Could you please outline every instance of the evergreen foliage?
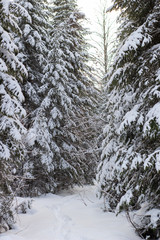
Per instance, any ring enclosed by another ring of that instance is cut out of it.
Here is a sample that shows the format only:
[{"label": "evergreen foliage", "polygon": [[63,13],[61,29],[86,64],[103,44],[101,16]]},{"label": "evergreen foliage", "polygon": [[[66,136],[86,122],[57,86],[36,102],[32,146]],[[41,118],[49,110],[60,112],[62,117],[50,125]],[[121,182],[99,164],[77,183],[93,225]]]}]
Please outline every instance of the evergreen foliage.
[{"label": "evergreen foliage", "polygon": [[105,198],[106,204],[106,208],[110,210],[116,210],[117,213],[124,210],[128,212],[135,211],[132,220],[138,231],[141,236],[148,237],[147,239],[158,239],[160,232],[160,190],[159,183],[160,179],[159,175],[160,167],[159,159],[160,119],[159,109],[160,99],[159,87],[160,73],[160,31],[159,27],[160,21],[160,4],[159,0],[145,1],[136,1],[114,0],[113,9],[121,9],[121,14],[119,20],[121,20],[121,25],[119,35],[120,46],[118,50],[112,70],[108,75],[108,82],[106,88],[107,98],[106,109],[107,115],[106,119],[107,123],[104,132],[104,138],[102,146],[103,150],[101,157],[101,162],[98,169],[99,194]]},{"label": "evergreen foliage", "polygon": [[39,93],[39,89],[41,86],[41,80],[43,77],[43,71],[46,64],[46,58],[48,50],[47,46],[48,42],[48,28],[50,27],[48,22],[49,14],[47,10],[46,1],[42,0],[38,1],[32,0],[18,0],[16,1],[25,8],[28,13],[30,17],[30,21],[22,19],[20,16],[19,21],[19,25],[21,29],[22,33],[22,37],[16,39],[17,44],[19,45],[20,52],[18,56],[24,63],[28,71],[28,77],[22,86],[23,91],[25,96],[25,107],[29,115],[26,120],[28,127],[35,113],[35,111],[40,104],[43,98]]},{"label": "evergreen foliage", "polygon": [[[36,138],[38,129],[36,125],[37,121],[41,124],[40,128],[43,134],[43,130],[41,129],[45,123],[43,123],[44,120],[42,116],[39,116],[39,108],[45,96],[43,94],[41,90],[40,90],[44,83],[42,83],[44,71],[47,61],[49,38],[49,30],[51,27],[49,23],[49,19],[50,15],[47,1],[43,1],[25,0],[21,1],[17,0],[17,2],[25,8],[28,13],[30,17],[30,21],[19,18],[19,25],[22,31],[22,37],[17,37],[15,40],[19,46],[20,52],[18,55],[19,59],[21,59],[25,65],[27,69],[28,73],[28,77],[22,86],[22,89],[24,93],[25,99],[24,107],[26,108],[27,115],[24,121],[25,126],[28,131],[25,138],[25,143],[27,150],[21,173],[26,180],[25,188],[21,189],[19,194],[23,195],[27,195],[29,194],[33,195],[32,191],[34,188],[34,195],[37,194],[37,190],[33,182],[37,174],[32,172],[35,167],[34,164],[36,164],[35,158],[37,159],[39,155],[39,144],[37,147],[37,143],[32,147]],[[40,176],[39,183],[41,188],[43,188],[41,181],[47,182],[46,178]],[[43,168],[43,165],[38,165],[39,168]],[[44,143],[46,141],[40,140]]]},{"label": "evergreen foliage", "polygon": [[23,137],[26,131],[20,120],[25,116],[26,112],[22,106],[22,102],[24,101],[24,97],[21,90],[20,84],[27,75],[26,69],[17,57],[18,49],[13,40],[14,33],[21,35],[21,31],[18,26],[17,21],[18,23],[17,15],[23,15],[27,17],[27,13],[24,8],[19,5],[14,3],[7,0],[1,0],[0,3],[0,227],[1,231],[10,227],[13,222],[13,215],[10,207],[12,202],[13,192],[13,181],[17,178],[12,175],[17,175],[17,170],[20,165],[23,158],[25,149],[23,143]]},{"label": "evergreen foliage", "polygon": [[[23,43],[22,52],[24,52],[25,60],[29,75],[24,92],[26,97],[26,105],[29,115],[26,120],[28,131],[26,138],[26,143],[28,146],[28,152],[24,163],[23,174],[27,179],[26,184],[27,188],[24,192],[31,195],[35,195],[48,192],[54,192],[72,185],[75,183],[80,184],[92,181],[94,174],[97,158],[97,156],[91,148],[93,144],[96,131],[91,121],[88,122],[95,107],[97,93],[94,87],[90,69],[87,64],[88,58],[86,44],[84,38],[85,31],[82,27],[80,21],[84,19],[84,14],[79,12],[75,1],[55,1],[45,11],[46,15],[43,14],[44,6],[37,3],[32,0],[32,5],[35,4],[32,11],[38,11],[39,21],[43,21],[41,25],[34,21],[36,14],[31,12],[32,8],[30,4],[27,4],[29,7],[28,11],[32,20],[30,27],[23,25],[23,29],[30,29],[32,30],[28,32],[24,30],[24,34],[30,38],[31,34],[34,36],[40,35],[39,40],[36,45],[36,39],[33,46],[28,39],[24,38]],[[37,48],[37,44],[43,46],[39,49],[46,50],[40,52]],[[44,20],[49,21],[49,23],[43,25]],[[86,131],[86,135],[82,135],[82,131]],[[26,3],[24,0],[24,7]]]},{"label": "evergreen foliage", "polygon": [[[87,46],[84,37],[87,33],[85,29],[82,27],[81,22],[85,17],[83,13],[79,12],[76,1],[71,1],[54,1],[55,7],[54,27],[52,41],[52,49],[59,49],[55,51],[53,57],[55,64],[54,74],[56,79],[60,84],[59,89],[64,88],[65,94],[60,93],[60,95],[68,97],[64,100],[60,100],[61,103],[59,107],[62,117],[62,123],[60,123],[62,131],[60,139],[62,140],[56,142],[61,150],[61,158],[68,162],[72,167],[74,175],[69,178],[70,172],[67,170],[66,180],[60,178],[61,184],[69,180],[72,184],[77,183],[92,182],[95,167],[97,159],[96,155],[93,151],[93,141],[95,140],[96,128],[95,130],[93,124],[90,120],[95,110],[97,93],[92,82],[95,80],[91,74],[91,70],[87,64],[89,57],[87,53]],[[64,168],[62,164],[61,169],[63,175]],[[60,146],[60,141],[62,146]]]}]

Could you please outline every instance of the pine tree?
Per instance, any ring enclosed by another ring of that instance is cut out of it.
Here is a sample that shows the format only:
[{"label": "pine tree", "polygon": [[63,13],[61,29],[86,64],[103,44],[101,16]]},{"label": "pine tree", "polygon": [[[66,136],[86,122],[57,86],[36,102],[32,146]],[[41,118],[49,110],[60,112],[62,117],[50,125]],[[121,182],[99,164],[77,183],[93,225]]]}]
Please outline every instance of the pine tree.
[{"label": "pine tree", "polygon": [[18,16],[22,15],[28,18],[27,12],[19,5],[9,1],[10,0],[1,0],[0,3],[0,72],[0,231],[4,231],[4,230],[9,228],[13,222],[13,215],[11,209],[12,200],[13,196],[13,182],[15,181],[18,169],[24,156],[23,136],[26,132],[21,120],[26,114],[24,109],[22,106],[22,102],[24,101],[24,97],[21,90],[20,84],[27,75],[27,71],[23,64],[19,61],[17,57],[18,49],[14,42],[14,34],[21,34],[21,31],[18,26],[17,21]]},{"label": "pine tree", "polygon": [[[54,74],[56,74],[57,80],[62,81],[62,85],[64,88],[70,104],[66,109],[62,110],[63,120],[65,124],[63,128],[63,132],[64,139],[62,147],[62,158],[74,167],[75,175],[71,180],[71,183],[82,183],[92,181],[94,173],[94,168],[96,165],[96,154],[92,149],[95,138],[95,130],[91,119],[93,114],[93,111],[96,105],[96,92],[93,83],[94,79],[91,73],[91,69],[88,65],[88,61],[89,57],[87,51],[87,46],[84,37],[87,32],[82,26],[81,23],[85,17],[83,13],[79,12],[76,1],[69,1],[54,1],[55,8],[54,27],[55,31],[53,31],[53,43],[52,41],[53,50],[58,48],[58,52],[56,52],[53,59],[56,63],[54,71]],[[67,179],[71,171],[67,171]],[[60,181],[63,182],[63,180],[60,176]],[[59,52],[60,54],[61,58],[59,60]],[[62,172],[64,171],[62,166]],[[63,105],[63,100],[61,104]]]},{"label": "pine tree", "polygon": [[[24,106],[26,110],[27,115],[24,121],[25,126],[28,130],[25,140],[27,150],[21,173],[26,180],[26,189],[20,190],[20,194],[24,195],[28,195],[33,189],[29,191],[28,187],[33,184],[35,175],[32,173],[34,167],[33,165],[35,161],[35,152],[37,153],[39,150],[39,146],[34,146],[34,149],[31,147],[35,140],[37,133],[37,128],[35,123],[37,122],[37,117],[42,123],[43,126],[43,120],[39,115],[39,108],[44,98],[45,97],[40,89],[44,83],[42,83],[44,71],[44,69],[47,63],[47,59],[49,39],[48,35],[50,26],[49,21],[49,7],[47,1],[24,0],[22,1],[17,0],[17,2],[23,6],[29,14],[31,21],[29,22],[19,17],[19,25],[22,32],[22,36],[15,38],[21,52],[18,55],[19,59],[24,63],[27,69],[28,73],[28,77],[22,86],[23,91],[25,98]],[[36,188],[34,191],[37,192]]]},{"label": "pine tree", "polygon": [[108,100],[106,104],[107,122],[104,132],[104,140],[102,146],[103,150],[98,171],[99,193],[106,199],[106,207],[110,210],[116,210],[117,213],[123,210],[128,211],[136,211],[132,220],[135,224],[140,235],[144,236],[148,235],[151,239],[158,238],[160,233],[159,202],[160,191],[159,184],[159,137],[160,139],[159,130],[160,125],[159,116],[159,80],[160,68],[159,64],[160,56],[159,39],[160,35],[160,31],[158,27],[160,22],[160,1],[133,1],[131,0],[127,2],[123,1],[114,1],[113,9],[121,9],[120,19],[122,20],[119,34],[120,48],[118,49],[116,58],[111,71],[108,75],[107,92],[107,96]]},{"label": "pine tree", "polygon": [[49,18],[47,8],[46,1],[42,0],[38,1],[32,0],[17,0],[17,2],[23,6],[29,14],[31,21],[29,22],[26,20],[25,22],[21,17],[19,20],[19,25],[22,32],[22,37],[16,39],[17,42],[21,51],[19,57],[25,65],[28,71],[28,77],[24,83],[23,90],[25,97],[25,107],[27,111],[28,116],[26,121],[29,125],[33,118],[34,112],[40,104],[43,98],[38,93],[41,85],[41,80],[43,77],[43,71],[46,64],[46,59],[48,48],[47,50],[48,38],[47,31],[49,27],[48,18]]},{"label": "pine tree", "polygon": [[[34,194],[59,190],[59,189],[70,186],[75,183],[81,184],[87,181],[93,173],[93,168],[95,168],[95,154],[88,152],[89,140],[93,141],[94,131],[83,137],[81,131],[86,131],[86,126],[90,124],[88,128],[92,129],[91,123],[86,123],[95,104],[91,94],[96,92],[94,88],[89,67],[87,65],[87,56],[83,34],[85,34],[80,22],[85,16],[77,10],[77,6],[75,1],[54,1],[54,5],[53,9],[54,17],[49,19],[52,23],[53,27],[49,34],[49,52],[47,58],[47,62],[42,80],[42,85],[39,90],[44,98],[36,112],[36,116],[32,125],[31,131],[36,132],[36,136],[31,147],[31,153],[33,161],[29,164],[33,166],[31,171],[35,179],[30,184],[31,192],[35,191]],[[90,159],[86,161],[86,155]],[[81,123],[85,120],[85,123]]]}]

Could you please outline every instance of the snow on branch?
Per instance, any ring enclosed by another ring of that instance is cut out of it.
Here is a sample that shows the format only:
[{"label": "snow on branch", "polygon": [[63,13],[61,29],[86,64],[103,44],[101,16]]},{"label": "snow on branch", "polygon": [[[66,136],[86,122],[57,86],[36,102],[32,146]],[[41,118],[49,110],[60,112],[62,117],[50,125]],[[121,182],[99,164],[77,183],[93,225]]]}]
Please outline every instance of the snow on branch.
[{"label": "snow on branch", "polygon": [[152,39],[151,35],[150,35],[146,32],[145,27],[146,26],[142,25],[127,38],[123,44],[118,52],[118,55],[115,62],[120,63],[122,59],[132,51],[136,52],[137,50],[140,46],[143,47],[150,43]]},{"label": "snow on branch", "polygon": [[154,121],[156,125],[157,123],[160,128],[160,113],[159,108],[160,110],[160,104],[159,102],[155,104],[149,111],[146,116],[146,121],[144,125],[143,131],[145,135],[149,135],[147,134],[151,131],[152,125],[151,127],[151,122]]},{"label": "snow on branch", "polygon": [[122,132],[126,126],[132,125],[130,124],[135,121],[139,115],[138,108],[139,110],[140,105],[135,105],[132,110],[128,111],[125,116],[124,115],[123,121],[120,125],[119,129],[118,130],[119,135],[120,133],[121,132]]}]

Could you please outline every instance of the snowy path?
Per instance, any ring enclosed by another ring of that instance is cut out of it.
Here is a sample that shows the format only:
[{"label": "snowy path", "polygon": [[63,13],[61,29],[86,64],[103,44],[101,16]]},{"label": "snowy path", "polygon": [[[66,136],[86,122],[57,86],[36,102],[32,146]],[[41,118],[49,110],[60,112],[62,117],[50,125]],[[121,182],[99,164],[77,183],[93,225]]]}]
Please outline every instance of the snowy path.
[{"label": "snowy path", "polygon": [[0,236],[0,240],[139,240],[140,238],[136,236],[133,229],[124,216],[120,216],[116,217],[113,213],[104,213],[101,209],[101,203],[95,196],[94,191],[94,187],[86,187],[84,188],[75,188],[73,192],[67,193],[67,192],[60,195],[54,195],[50,194],[46,196],[34,199],[32,210],[27,214],[23,215],[19,215],[19,219],[15,229],[8,232]]}]

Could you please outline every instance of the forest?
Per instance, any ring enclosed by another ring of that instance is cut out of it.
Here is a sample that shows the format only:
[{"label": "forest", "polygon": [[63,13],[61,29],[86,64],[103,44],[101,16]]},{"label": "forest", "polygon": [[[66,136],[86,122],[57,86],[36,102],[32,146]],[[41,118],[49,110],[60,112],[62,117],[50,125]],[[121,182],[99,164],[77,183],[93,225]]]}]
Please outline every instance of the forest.
[{"label": "forest", "polygon": [[[103,212],[112,212],[118,215],[124,212],[128,217],[137,234],[143,239],[155,240],[160,238],[160,0],[112,0],[112,6],[104,10],[101,39],[102,43],[101,66],[97,69],[94,64],[100,60],[98,54],[91,56],[89,51],[91,47],[86,38],[90,33],[85,26],[86,16],[80,11],[76,0],[0,0],[0,234],[12,228],[16,220],[13,204],[16,197],[31,198],[50,193],[58,193],[63,190],[78,186],[94,185],[96,181],[97,191],[97,198],[103,199],[104,205]],[[117,19],[118,27],[111,53],[108,52],[108,33],[105,19],[113,10],[118,13]]]}]

